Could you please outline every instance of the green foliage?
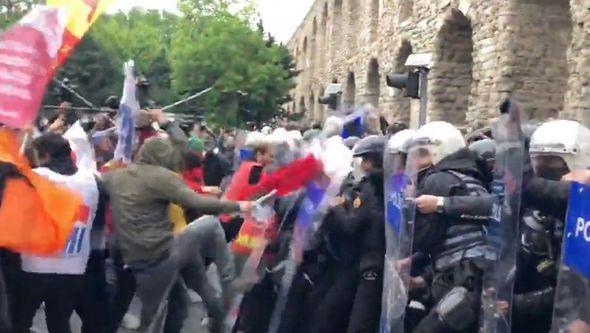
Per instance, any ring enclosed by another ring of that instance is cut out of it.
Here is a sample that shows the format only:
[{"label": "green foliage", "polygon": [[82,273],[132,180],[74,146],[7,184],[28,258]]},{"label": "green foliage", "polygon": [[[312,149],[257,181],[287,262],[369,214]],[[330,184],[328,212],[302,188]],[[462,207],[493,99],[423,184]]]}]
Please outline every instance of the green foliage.
[{"label": "green foliage", "polygon": [[[113,95],[120,96],[122,92],[123,75],[122,70],[124,62],[130,59],[134,59],[138,71],[142,73],[151,83],[150,94],[152,99],[159,105],[166,105],[175,101],[177,97],[171,90],[170,66],[167,60],[171,36],[175,28],[178,17],[172,14],[134,9],[127,14],[120,12],[113,15],[105,15],[99,19],[84,38],[72,56],[58,74],[59,78],[68,78],[80,94],[98,106],[102,105],[107,97]],[[46,103],[53,104],[57,103],[58,99],[55,93],[58,89],[55,83],[50,90],[53,95],[46,98]],[[78,100],[74,102],[81,105]]]},{"label": "green foliage", "polygon": [[[132,10],[126,14],[121,12],[101,17],[90,30],[74,53],[57,75],[60,80],[67,77],[78,92],[99,107],[109,95],[121,95],[123,79],[122,66],[127,59],[134,59],[138,69],[151,83],[151,98],[159,105],[166,105],[213,85],[215,89],[195,101],[174,111],[194,113],[197,108],[205,110],[208,119],[223,125],[239,125],[246,121],[262,122],[281,114],[281,105],[289,101],[288,92],[294,85],[293,79],[297,74],[292,57],[285,46],[277,44],[272,36],[265,36],[262,23],[257,21],[251,0],[180,0],[181,16],[157,11]],[[4,0],[0,6],[0,28],[20,18],[33,4],[41,0]],[[46,99],[46,103],[55,104],[59,102],[55,92],[59,90],[54,83]]]},{"label": "green foliage", "polygon": [[21,18],[31,9],[33,5],[41,3],[41,0],[2,0],[0,3],[0,31],[5,29],[17,21]]},{"label": "green foliage", "polygon": [[[200,103],[208,113],[209,119],[227,125],[237,125],[249,120],[260,123],[281,113],[281,106],[285,101],[289,90],[293,87],[294,67],[293,60],[285,47],[265,39],[261,29],[252,28],[248,17],[233,14],[228,11],[227,2],[222,0],[183,0],[183,9],[187,15],[179,24],[171,42],[170,63],[172,68],[173,88],[178,94],[187,95],[214,85],[215,89],[201,99]],[[224,3],[216,8],[212,3]]]}]

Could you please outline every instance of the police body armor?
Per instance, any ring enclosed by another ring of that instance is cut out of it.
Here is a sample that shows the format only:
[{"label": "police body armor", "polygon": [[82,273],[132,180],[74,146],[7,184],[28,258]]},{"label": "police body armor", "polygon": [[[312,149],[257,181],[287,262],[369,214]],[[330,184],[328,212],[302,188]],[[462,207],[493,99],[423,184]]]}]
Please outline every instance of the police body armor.
[{"label": "police body armor", "polygon": [[563,235],[563,221],[547,216],[536,210],[527,210],[522,216],[520,244],[521,242],[521,256],[530,263],[534,263],[536,267],[536,271],[543,276],[552,279],[556,279],[556,263],[559,262],[561,247],[561,242]]},{"label": "police body armor", "polygon": [[[449,226],[446,231],[445,239],[441,246],[435,252],[439,254],[433,258],[434,265],[437,271],[442,271],[450,268],[456,265],[465,259],[482,259],[488,254],[485,237],[484,225],[487,217],[469,216],[463,215],[458,220],[454,219],[449,222]],[[488,194],[487,190],[479,181],[472,177],[453,171],[447,171],[460,180],[460,182],[452,191],[452,195],[456,196],[460,195],[479,196]]]}]

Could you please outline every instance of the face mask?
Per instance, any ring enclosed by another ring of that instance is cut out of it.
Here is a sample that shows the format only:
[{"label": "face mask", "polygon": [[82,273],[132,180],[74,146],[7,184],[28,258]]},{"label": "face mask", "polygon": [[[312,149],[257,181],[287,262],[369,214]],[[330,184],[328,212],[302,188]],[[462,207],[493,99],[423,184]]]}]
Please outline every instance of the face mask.
[{"label": "face mask", "polygon": [[531,156],[531,159],[535,173],[539,177],[544,179],[557,181],[561,180],[563,176],[569,173],[570,171],[565,162],[562,158],[557,156],[543,155],[539,155],[537,156]]}]

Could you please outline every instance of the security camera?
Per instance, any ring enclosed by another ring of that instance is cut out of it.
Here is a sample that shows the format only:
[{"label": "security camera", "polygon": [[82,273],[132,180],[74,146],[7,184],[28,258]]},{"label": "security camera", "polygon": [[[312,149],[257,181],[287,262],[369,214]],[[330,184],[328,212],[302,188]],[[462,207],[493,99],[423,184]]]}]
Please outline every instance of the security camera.
[{"label": "security camera", "polygon": [[412,71],[414,72],[403,73],[399,74],[395,73],[389,74],[386,76],[386,80],[387,86],[399,89],[404,90],[406,97],[419,98],[419,94],[420,78],[418,72]]},{"label": "security camera", "polygon": [[335,83],[331,83],[333,84],[328,85],[326,89],[326,95],[337,94],[342,94],[343,92],[342,88],[342,84]]},{"label": "security camera", "polygon": [[406,67],[419,67],[429,69],[432,67],[432,54],[428,53],[424,53],[420,54],[413,54],[408,57],[405,64]]},{"label": "security camera", "polygon": [[324,96],[318,98],[318,102],[323,105],[327,105],[332,110],[337,110],[338,108],[340,96],[342,95],[342,84],[333,83],[328,85],[325,92]]}]

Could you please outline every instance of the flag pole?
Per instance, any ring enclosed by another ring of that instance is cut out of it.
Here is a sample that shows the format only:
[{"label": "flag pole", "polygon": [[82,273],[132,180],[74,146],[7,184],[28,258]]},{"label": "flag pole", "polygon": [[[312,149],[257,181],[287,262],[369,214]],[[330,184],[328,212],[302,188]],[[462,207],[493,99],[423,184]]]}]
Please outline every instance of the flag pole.
[{"label": "flag pole", "polygon": [[177,106],[197,98],[207,93],[213,89],[213,86],[210,87],[191,96],[182,100],[181,100],[169,105],[162,108],[162,111],[166,111]]}]

